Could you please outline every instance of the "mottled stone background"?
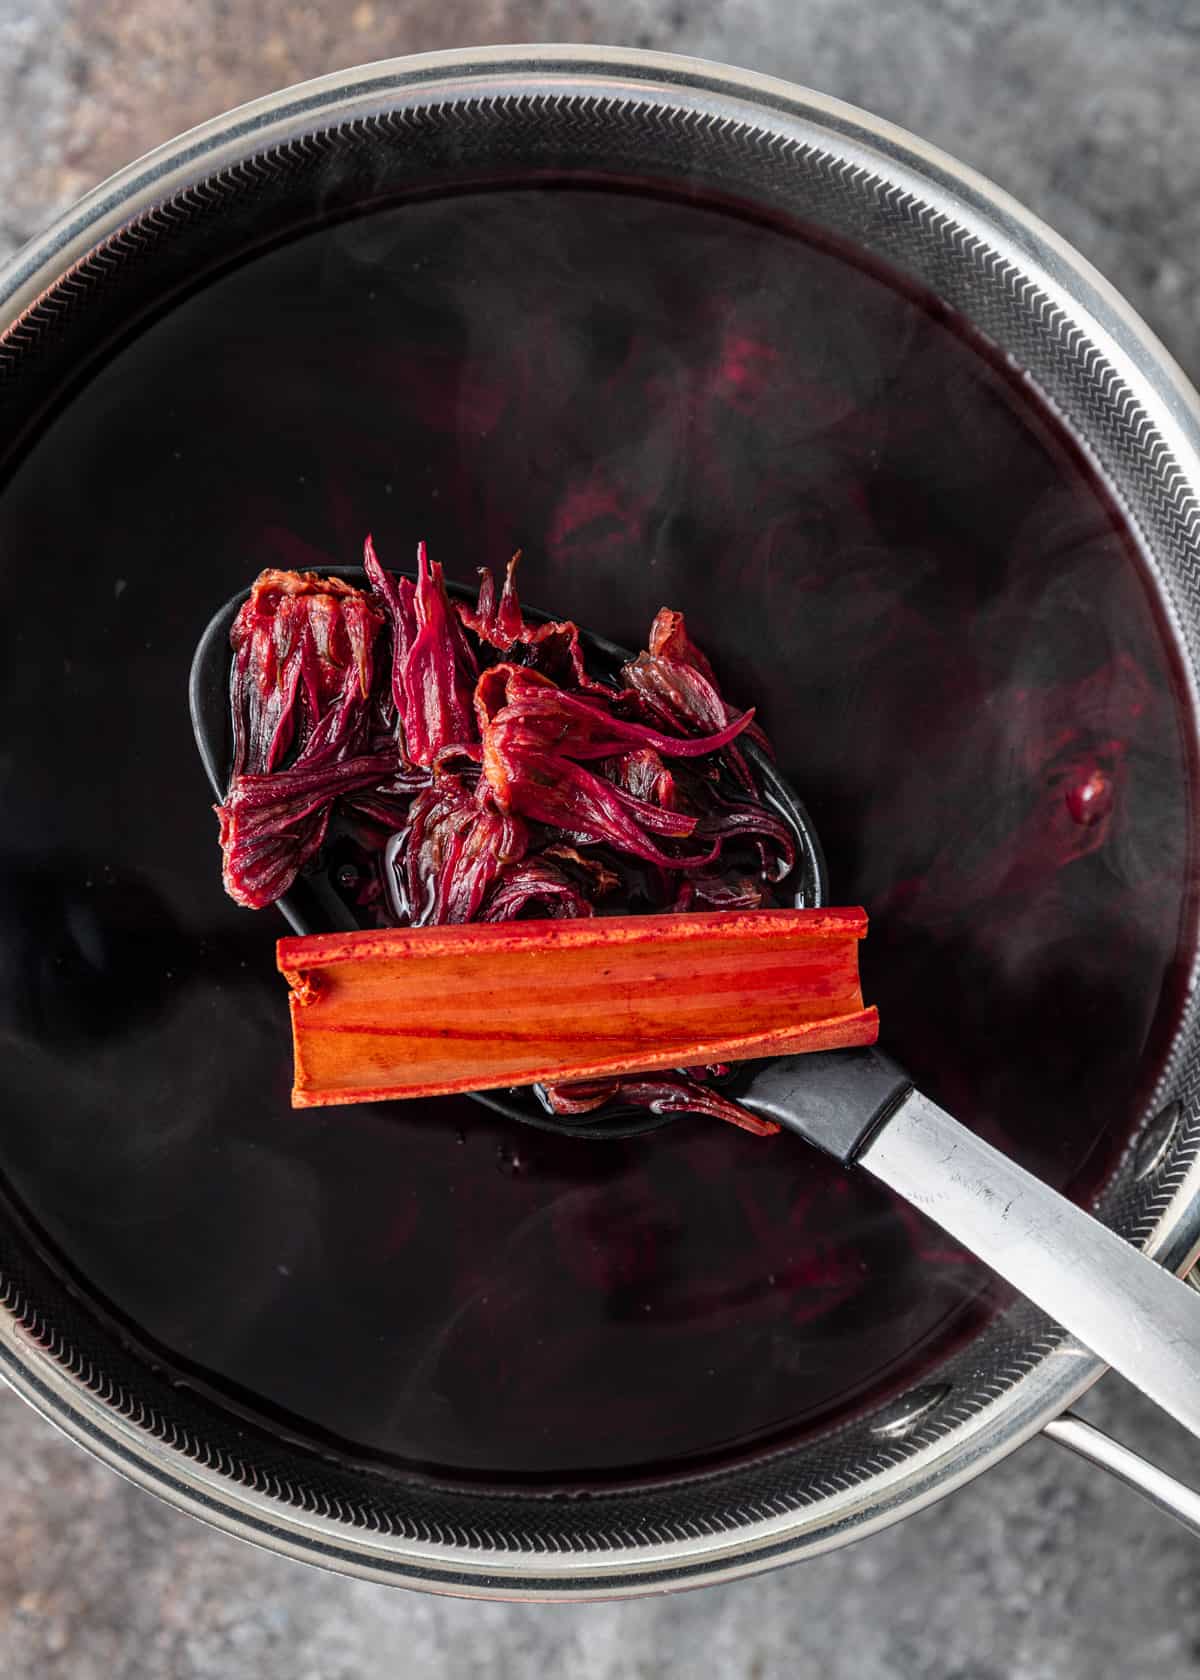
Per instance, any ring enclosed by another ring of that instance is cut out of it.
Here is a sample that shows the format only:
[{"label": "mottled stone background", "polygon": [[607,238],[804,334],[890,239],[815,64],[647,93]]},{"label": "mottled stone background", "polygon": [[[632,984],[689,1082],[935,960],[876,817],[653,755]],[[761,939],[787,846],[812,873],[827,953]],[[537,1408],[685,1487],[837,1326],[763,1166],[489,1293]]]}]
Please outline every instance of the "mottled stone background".
[{"label": "mottled stone background", "polygon": [[[736,1586],[628,1605],[538,1608],[456,1603],[353,1583],[248,1549],[172,1512],[89,1461],[9,1395],[0,1395],[0,1670],[4,1680],[363,1680],[516,1680],[534,1673],[625,1680],[664,1675],[770,1680],[1123,1680],[1200,1674],[1200,1544],[1113,1483],[1045,1443],[1034,1443],[982,1480],[898,1528],[820,1561]],[[356,62],[440,47],[521,40],[600,41],[678,49],[770,70],[868,107],[917,131],[982,169],[1057,226],[1127,294],[1194,378],[1200,373],[1200,7],[1192,0],[886,0],[575,0],[314,0],[126,0],[0,0],[0,258],[101,177],[198,120],[281,85]],[[1200,1449],[1114,1379],[1106,1379],[1084,1410],[1179,1474],[1200,1484]]]}]

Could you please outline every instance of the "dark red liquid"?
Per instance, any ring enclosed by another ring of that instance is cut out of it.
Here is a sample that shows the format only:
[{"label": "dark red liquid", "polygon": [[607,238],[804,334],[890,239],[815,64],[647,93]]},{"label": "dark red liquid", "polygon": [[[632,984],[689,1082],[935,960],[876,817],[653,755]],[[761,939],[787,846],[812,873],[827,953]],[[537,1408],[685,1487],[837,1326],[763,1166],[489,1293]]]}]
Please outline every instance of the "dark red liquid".
[{"label": "dark red liquid", "polygon": [[798,1435],[918,1373],[987,1309],[984,1273],[920,1220],[785,1136],[769,1143],[691,1119],[636,1144],[595,1146],[516,1128],[470,1100],[292,1113],[285,991],[273,968],[278,918],[239,911],[222,895],[214,818],[186,712],[187,664],[210,613],[264,565],[354,564],[370,528],[386,565],[409,567],[420,536],[458,581],[524,547],[524,597],[634,647],[660,605],[681,608],[735,702],[755,703],[826,845],[835,903],[865,903],[873,917],[863,970],[888,1043],[934,1096],[1052,1182],[1082,1196],[1101,1182],[1133,1124],[1175,1018],[1189,922],[1188,760],[1166,639],[1134,552],[1095,481],[1028,392],[930,305],[796,234],[717,210],[613,190],[504,191],[412,205],[311,234],[210,285],[111,359],[0,490],[5,822],[0,834],[0,1080],[5,1091],[0,1170],[86,1290],[171,1366],[244,1406],[359,1455],[476,1478],[569,1481],[664,1472]]}]

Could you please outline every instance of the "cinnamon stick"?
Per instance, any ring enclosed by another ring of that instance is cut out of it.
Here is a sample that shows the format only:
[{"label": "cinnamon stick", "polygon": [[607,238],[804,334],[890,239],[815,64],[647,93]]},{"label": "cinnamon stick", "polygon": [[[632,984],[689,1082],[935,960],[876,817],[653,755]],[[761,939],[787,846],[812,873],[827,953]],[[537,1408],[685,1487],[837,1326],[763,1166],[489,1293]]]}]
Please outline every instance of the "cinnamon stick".
[{"label": "cinnamon stick", "polygon": [[479,924],[285,938],[278,941],[278,967],[289,983],[294,1046],[294,1107],[321,1106],[575,1080],[873,1043],[878,1035],[878,1012],[862,1004],[857,951],[868,922],[861,908],[816,911],[766,910]]}]

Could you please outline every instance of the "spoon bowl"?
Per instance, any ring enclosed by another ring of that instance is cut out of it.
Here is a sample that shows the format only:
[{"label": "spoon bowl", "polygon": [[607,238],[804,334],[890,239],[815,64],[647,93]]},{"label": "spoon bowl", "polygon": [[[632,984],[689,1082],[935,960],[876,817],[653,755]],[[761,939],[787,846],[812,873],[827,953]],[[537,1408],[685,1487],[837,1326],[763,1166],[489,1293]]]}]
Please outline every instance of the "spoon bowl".
[{"label": "spoon bowl", "polygon": [[[230,633],[238,613],[250,593],[249,587],[230,597],[212,616],[197,643],[189,677],[189,704],[196,746],[215,796],[224,799],[232,756],[231,682],[232,668]],[[632,1138],[656,1132],[677,1117],[614,1105],[583,1116],[556,1116],[532,1088],[473,1093],[475,1100],[513,1120],[545,1131],[607,1141]],[[786,823],[795,845],[796,861],[791,874],[791,905],[799,909],[819,908],[828,902],[827,871],[820,843],[805,807],[766,754],[751,741],[742,741],[741,750],[753,764],[769,807]],[[337,886],[326,858],[319,854],[277,902],[278,909],[296,935],[353,931],[370,925]],[[635,655],[602,637],[583,629],[580,635],[594,673],[616,680],[620,667]],[[362,588],[368,584],[362,567],[328,567],[326,573]],[[751,1075],[753,1064],[741,1064],[730,1078],[730,1095]],[[554,615],[522,604],[523,617],[532,623],[551,622]],[[446,584],[451,598],[471,602],[474,593],[463,585]]]}]

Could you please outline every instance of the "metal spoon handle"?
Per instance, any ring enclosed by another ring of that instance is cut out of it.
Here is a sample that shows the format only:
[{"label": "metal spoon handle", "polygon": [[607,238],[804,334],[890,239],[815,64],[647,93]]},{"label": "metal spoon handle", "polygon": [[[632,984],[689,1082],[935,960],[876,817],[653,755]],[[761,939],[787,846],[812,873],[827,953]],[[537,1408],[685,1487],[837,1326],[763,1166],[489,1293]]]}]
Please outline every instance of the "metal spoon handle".
[{"label": "metal spoon handle", "polygon": [[1200,1436],[1200,1294],[962,1126],[929,1099],[913,1089],[898,1102],[857,1151],[856,1162],[939,1224],[1195,1435]]}]

